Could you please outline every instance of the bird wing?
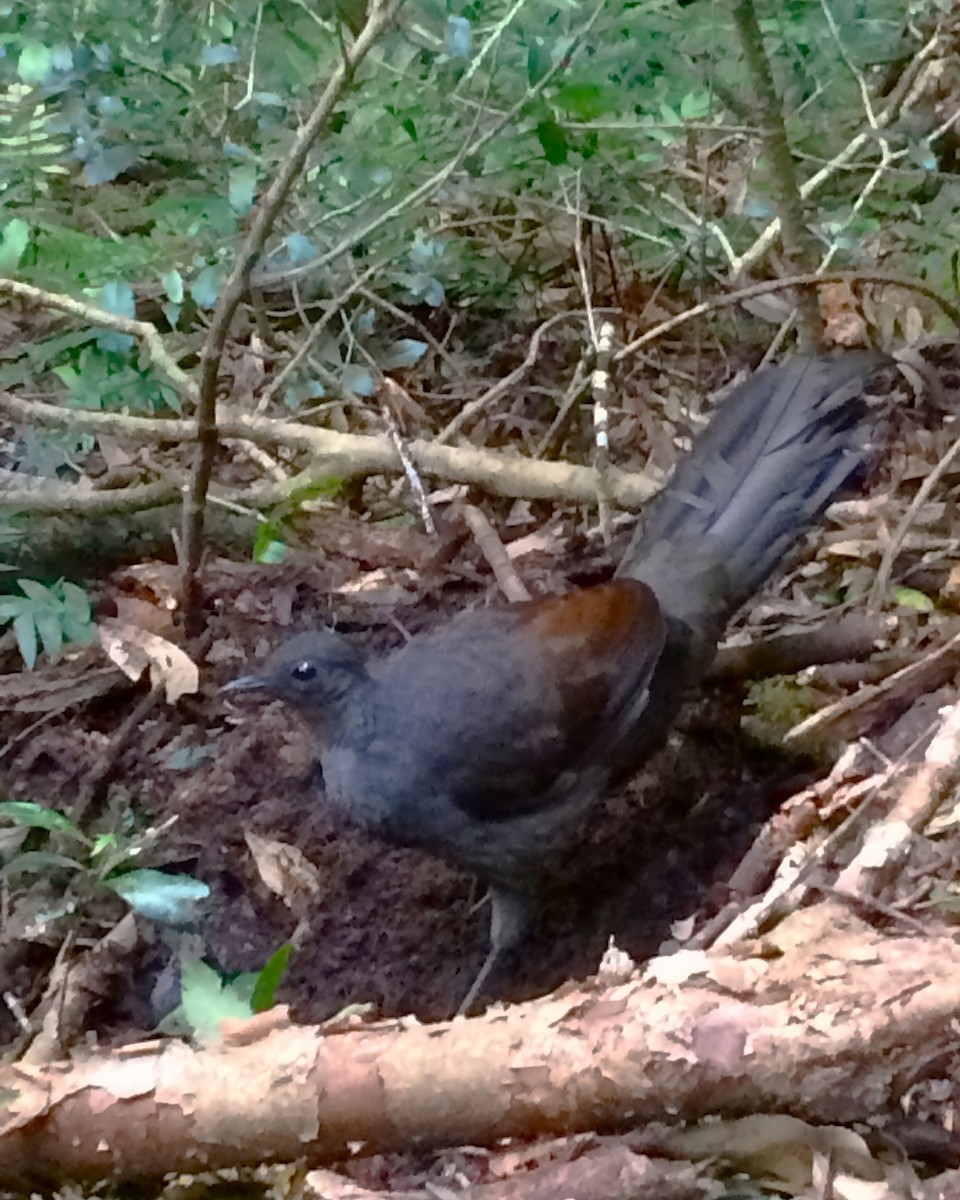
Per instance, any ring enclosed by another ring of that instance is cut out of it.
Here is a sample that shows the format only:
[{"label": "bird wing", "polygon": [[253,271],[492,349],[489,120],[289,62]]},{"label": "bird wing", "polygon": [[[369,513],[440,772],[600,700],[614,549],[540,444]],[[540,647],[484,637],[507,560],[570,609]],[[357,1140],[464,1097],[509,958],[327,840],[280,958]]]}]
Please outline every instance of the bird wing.
[{"label": "bird wing", "polygon": [[440,633],[410,645],[402,674],[412,687],[408,702],[434,725],[426,738],[420,726],[418,743],[429,742],[428,752],[417,756],[425,778],[443,778],[446,798],[471,816],[494,820],[529,813],[551,802],[551,790],[564,776],[568,785],[585,769],[602,778],[606,757],[635,732],[636,721],[647,702],[649,684],[664,645],[664,620],[651,589],[635,580],[621,581],[521,604],[495,613],[468,613]]}]

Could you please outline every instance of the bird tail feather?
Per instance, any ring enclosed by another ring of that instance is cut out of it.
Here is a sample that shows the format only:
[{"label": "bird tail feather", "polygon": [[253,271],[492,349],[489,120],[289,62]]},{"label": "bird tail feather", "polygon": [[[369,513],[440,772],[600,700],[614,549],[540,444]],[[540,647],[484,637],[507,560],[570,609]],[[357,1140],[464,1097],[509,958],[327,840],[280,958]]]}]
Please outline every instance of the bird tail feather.
[{"label": "bird tail feather", "polygon": [[707,640],[714,640],[735,611],[761,586],[796,540],[817,518],[869,452],[862,391],[867,378],[885,359],[874,352],[855,352],[836,358],[810,358],[764,369],[746,381],[725,400],[662,491],[650,502],[617,572],[651,585],[664,611]]}]

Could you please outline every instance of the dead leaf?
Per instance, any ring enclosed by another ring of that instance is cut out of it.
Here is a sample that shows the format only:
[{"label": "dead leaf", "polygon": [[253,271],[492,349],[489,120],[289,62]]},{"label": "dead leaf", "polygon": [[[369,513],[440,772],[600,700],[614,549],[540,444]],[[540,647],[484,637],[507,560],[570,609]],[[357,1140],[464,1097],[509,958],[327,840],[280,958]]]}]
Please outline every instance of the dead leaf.
[{"label": "dead leaf", "polygon": [[818,291],[819,305],[825,324],[825,337],[828,343],[843,346],[864,346],[867,342],[867,333],[866,324],[859,310],[859,303],[855,294],[849,283],[841,281],[821,285]]},{"label": "dead leaf", "polygon": [[114,576],[119,587],[127,589],[173,612],[178,608],[178,594],[180,583],[180,569],[175,565],[157,561],[151,561],[127,567]]},{"label": "dead leaf", "polygon": [[780,1114],[757,1114],[743,1118],[702,1124],[670,1134],[666,1140],[671,1152],[679,1157],[697,1159],[716,1156],[757,1180],[765,1179],[793,1195],[809,1194],[814,1155],[818,1152],[826,1152],[833,1156],[835,1167],[868,1182],[883,1179],[883,1170],[859,1134],[838,1126],[814,1126],[794,1117]]},{"label": "dead leaf", "polygon": [[131,680],[139,680],[145,669],[149,668],[151,685],[156,687],[163,682],[167,703],[174,704],[183,695],[197,693],[199,686],[199,672],[196,665],[185,652],[168,640],[129,623],[105,617],[98,623],[98,634],[101,645],[108,656]]},{"label": "dead leaf", "polygon": [[172,611],[140,596],[118,593],[115,598],[118,619],[124,623],[137,627],[162,637],[169,637],[175,630]]},{"label": "dead leaf", "polygon": [[296,846],[247,832],[244,836],[252,855],[261,879],[271,892],[279,897],[292,909],[301,908],[304,903],[317,897],[321,890],[320,874],[317,869]]},{"label": "dead leaf", "polygon": [[130,450],[118,439],[103,433],[97,435],[97,443],[109,470],[113,471],[131,465],[134,461],[134,457]]},{"label": "dead leaf", "polygon": [[[378,605],[397,605],[414,602],[416,597],[415,593],[406,589],[395,574],[382,569],[376,569],[357,575],[352,579],[332,589],[336,593],[353,597],[363,602]],[[410,576],[410,572],[401,572],[398,574]]]}]

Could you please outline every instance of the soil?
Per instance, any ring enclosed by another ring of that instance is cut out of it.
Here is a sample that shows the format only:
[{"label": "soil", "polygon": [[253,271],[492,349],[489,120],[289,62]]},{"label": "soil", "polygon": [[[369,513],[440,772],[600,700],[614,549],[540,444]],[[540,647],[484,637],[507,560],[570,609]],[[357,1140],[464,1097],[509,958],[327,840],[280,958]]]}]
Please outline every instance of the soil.
[{"label": "soil", "polygon": [[[427,855],[387,847],[334,817],[325,805],[308,733],[282,704],[244,711],[226,702],[218,689],[281,638],[332,619],[349,635],[377,652],[494,594],[480,563],[461,551],[456,567],[424,559],[418,542],[418,591],[412,603],[377,605],[332,594],[344,579],[358,576],[357,562],[334,553],[268,567],[214,561],[207,573],[210,641],[200,692],[172,707],[155,703],[117,749],[118,732],[146,690],[127,687],[53,718],[22,740],[3,761],[0,789],[8,798],[33,800],[78,816],[87,830],[172,823],[142,864],[195,875],[212,889],[198,943],[207,959],[226,975],[258,969],[292,936],[297,944],[277,996],[301,1022],[322,1021],[349,1004],[368,1004],[384,1016],[412,1013],[425,1021],[453,1014],[486,952],[488,915],[475,882]],[[670,940],[672,923],[725,900],[724,881],[772,810],[803,783],[803,763],[765,751],[739,731],[740,697],[729,689],[705,689],[687,709],[671,739],[640,776],[596,813],[568,875],[547,899],[536,933],[491,982],[486,999],[530,997],[593,972],[609,939],[641,961]],[[177,997],[168,968],[176,941],[158,927],[89,1015],[103,1041],[126,1040],[151,1029]],[[37,940],[8,942],[3,963],[7,984],[29,1005],[57,953],[64,926],[54,920]],[[265,886],[252,856],[248,834],[298,848],[316,871],[312,890],[287,888],[282,899]],[[589,582],[610,570],[602,555],[593,564],[576,545],[571,563],[552,562],[542,571],[544,587]],[[117,905],[99,900],[87,906],[82,939],[100,935],[118,916]],[[28,718],[7,713],[1,731],[4,743],[27,728]],[[0,1045],[17,1033],[10,1012],[0,1010]],[[119,571],[104,593],[122,599],[130,578]],[[397,573],[409,582],[410,564]]]}]

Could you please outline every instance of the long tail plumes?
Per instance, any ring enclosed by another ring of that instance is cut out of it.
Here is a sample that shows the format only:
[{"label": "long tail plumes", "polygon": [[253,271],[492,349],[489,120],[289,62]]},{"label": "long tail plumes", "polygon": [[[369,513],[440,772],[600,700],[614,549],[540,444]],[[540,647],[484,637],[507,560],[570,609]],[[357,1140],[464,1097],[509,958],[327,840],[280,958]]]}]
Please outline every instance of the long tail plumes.
[{"label": "long tail plumes", "polygon": [[645,581],[653,588],[664,611],[687,627],[698,640],[715,640],[732,614],[758,589],[804,530],[813,523],[867,454],[865,404],[861,397],[865,380],[884,359],[864,351],[836,358],[802,359],[757,372],[720,404],[714,417],[660,494],[652,501],[621,563],[619,574]]}]

